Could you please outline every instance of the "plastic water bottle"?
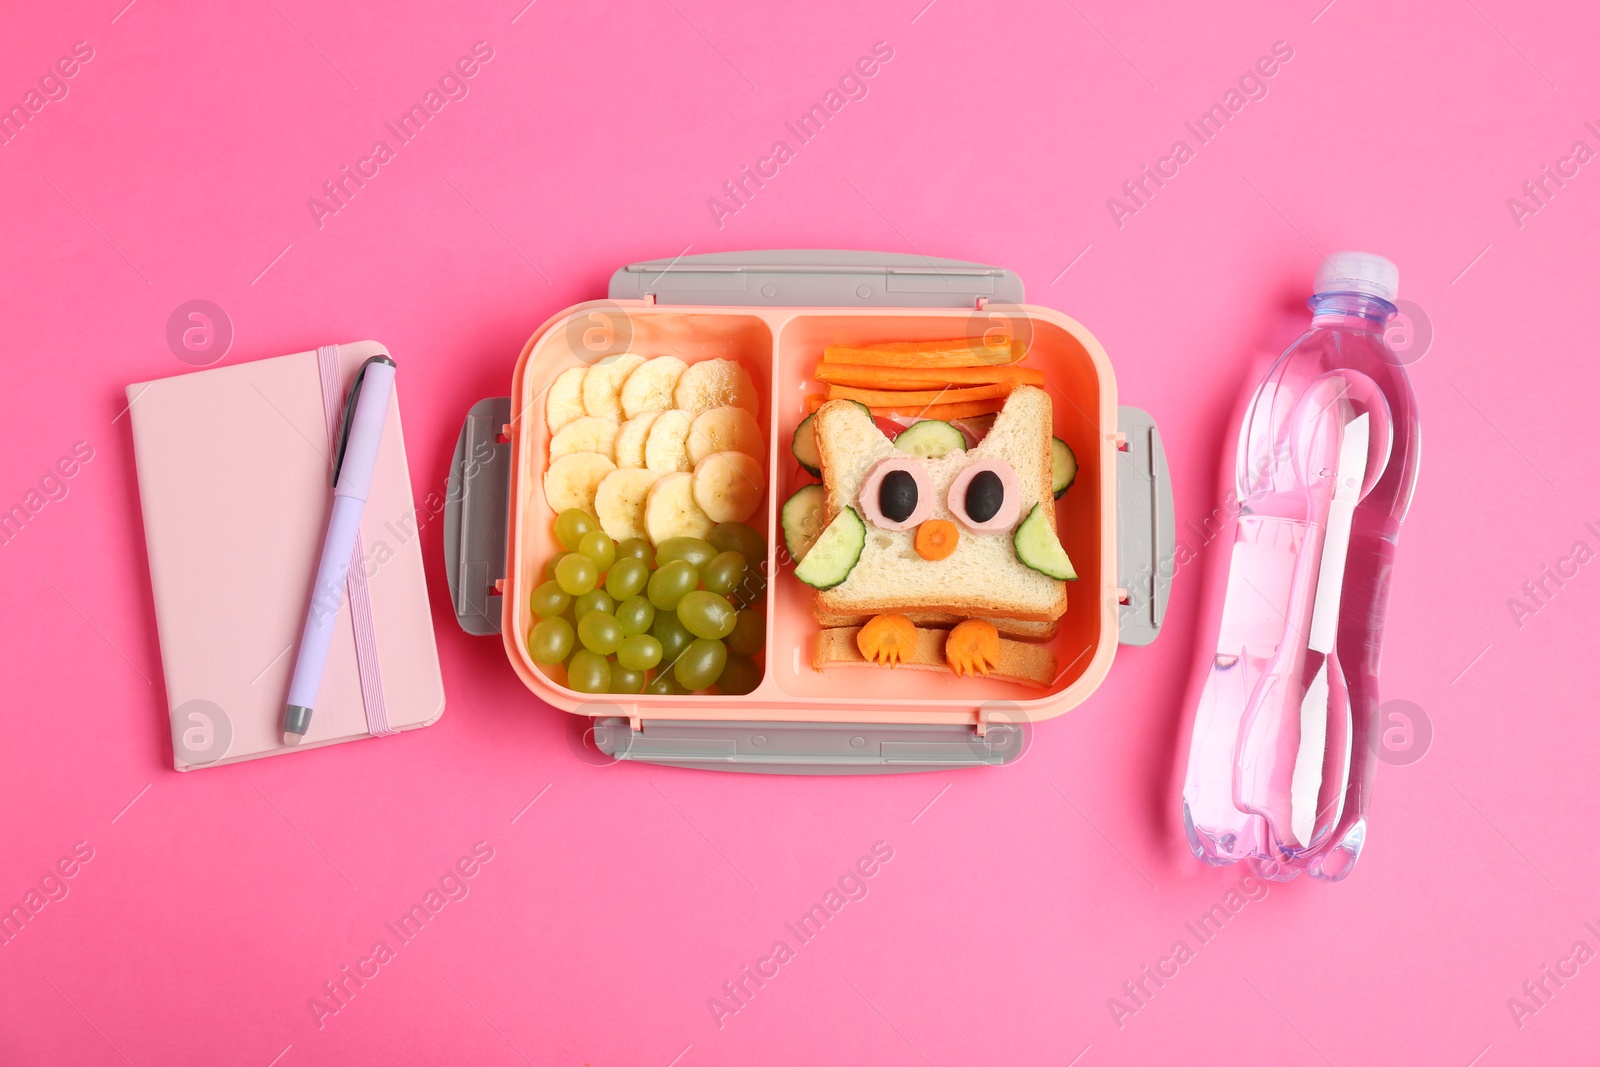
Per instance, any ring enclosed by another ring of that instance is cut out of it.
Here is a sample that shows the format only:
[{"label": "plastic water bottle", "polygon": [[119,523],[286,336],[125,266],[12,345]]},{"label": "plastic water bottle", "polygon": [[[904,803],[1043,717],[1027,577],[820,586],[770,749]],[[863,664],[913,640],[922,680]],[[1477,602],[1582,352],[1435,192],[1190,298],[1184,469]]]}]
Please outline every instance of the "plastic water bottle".
[{"label": "plastic water bottle", "polygon": [[1194,855],[1210,865],[1254,859],[1266,876],[1287,880],[1302,871],[1334,882],[1348,875],[1364,844],[1376,750],[1371,741],[1378,707],[1378,674],[1389,583],[1399,529],[1409,506],[1417,476],[1420,442],[1415,399],[1403,365],[1385,340],[1385,327],[1396,311],[1398,269],[1385,258],[1343,251],[1327,258],[1317,273],[1310,329],[1278,359],[1250,400],[1239,431],[1232,547],[1224,580],[1212,570],[1202,622],[1217,628],[1214,649],[1199,672],[1184,796],[1185,829]]}]

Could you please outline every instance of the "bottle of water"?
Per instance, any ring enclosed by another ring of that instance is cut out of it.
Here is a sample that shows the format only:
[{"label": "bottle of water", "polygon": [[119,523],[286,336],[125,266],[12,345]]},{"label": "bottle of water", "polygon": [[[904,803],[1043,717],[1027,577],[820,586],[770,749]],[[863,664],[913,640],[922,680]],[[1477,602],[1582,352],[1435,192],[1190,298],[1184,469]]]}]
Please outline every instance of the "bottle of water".
[{"label": "bottle of water", "polygon": [[1287,880],[1302,871],[1333,882],[1348,875],[1363,846],[1376,751],[1372,739],[1379,700],[1377,682],[1388,588],[1398,533],[1415,488],[1420,446],[1415,399],[1403,365],[1385,340],[1385,327],[1396,311],[1398,269],[1388,260],[1367,253],[1341,252],[1328,257],[1317,273],[1310,329],[1275,362],[1248,405],[1240,430],[1235,478],[1237,514],[1225,581],[1213,571],[1201,623],[1218,627],[1214,651],[1200,670],[1184,796],[1185,826],[1191,849],[1206,864],[1254,860],[1266,876]]}]

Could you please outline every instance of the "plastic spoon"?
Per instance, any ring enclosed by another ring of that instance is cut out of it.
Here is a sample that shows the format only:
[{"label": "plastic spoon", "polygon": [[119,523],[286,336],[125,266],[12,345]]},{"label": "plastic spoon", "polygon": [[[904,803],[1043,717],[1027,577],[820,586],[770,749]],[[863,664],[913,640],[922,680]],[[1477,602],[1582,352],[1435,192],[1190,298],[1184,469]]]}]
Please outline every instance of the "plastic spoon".
[{"label": "plastic spoon", "polygon": [[[1354,505],[1373,487],[1387,462],[1393,425],[1380,390],[1369,377],[1352,371],[1333,371],[1309,386],[1290,417],[1294,466],[1305,496],[1307,520],[1293,575],[1283,638],[1257,685],[1240,723],[1234,782],[1235,804],[1243,811],[1255,812],[1264,818],[1276,852],[1285,859],[1305,851],[1338,820],[1326,816],[1340,808],[1349,765],[1349,698],[1336,656],[1328,663],[1336,641],[1339,597]],[[1379,455],[1376,469],[1366,461],[1373,450]],[[1368,409],[1351,419],[1356,405]]]},{"label": "plastic spoon", "polygon": [[[1291,778],[1291,839],[1308,848],[1318,843],[1319,833],[1334,825],[1342,812],[1344,769],[1348,767],[1351,730],[1349,693],[1336,650],[1337,627],[1353,512],[1367,465],[1370,416],[1364,413],[1344,425],[1332,500],[1329,504],[1304,668],[1305,685],[1300,714],[1300,740]],[[1280,827],[1273,827],[1283,841]]]}]

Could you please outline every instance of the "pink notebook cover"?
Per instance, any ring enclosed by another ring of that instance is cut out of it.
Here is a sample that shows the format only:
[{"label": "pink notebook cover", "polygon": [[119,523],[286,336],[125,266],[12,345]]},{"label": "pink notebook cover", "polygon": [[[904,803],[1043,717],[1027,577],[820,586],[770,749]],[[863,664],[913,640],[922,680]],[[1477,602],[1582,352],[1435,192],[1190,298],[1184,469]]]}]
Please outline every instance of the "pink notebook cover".
[{"label": "pink notebook cover", "polygon": [[[309,733],[298,749],[281,742],[283,707],[332,498],[330,453],[316,351],[201,371],[128,386],[133,438],[176,766],[181,771],[369,737],[348,598],[341,610]],[[387,719],[397,731],[432,725],[443,712],[444,697],[399,414],[397,382],[361,527]],[[365,359],[388,352],[380,343],[366,341],[340,346],[341,400]]]}]

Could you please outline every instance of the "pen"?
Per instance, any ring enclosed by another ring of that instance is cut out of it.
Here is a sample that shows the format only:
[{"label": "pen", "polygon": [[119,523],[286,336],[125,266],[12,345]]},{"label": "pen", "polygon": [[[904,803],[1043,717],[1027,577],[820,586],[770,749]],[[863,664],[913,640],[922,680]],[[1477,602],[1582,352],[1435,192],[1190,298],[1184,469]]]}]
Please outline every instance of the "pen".
[{"label": "pen", "polygon": [[298,745],[309,729],[314,703],[323,675],[337,615],[344,598],[348,570],[374,471],[395,377],[395,363],[384,355],[368,359],[356,377],[345,405],[339,445],[333,472],[334,500],[313,587],[313,591],[291,679],[284,718],[283,743]]}]

